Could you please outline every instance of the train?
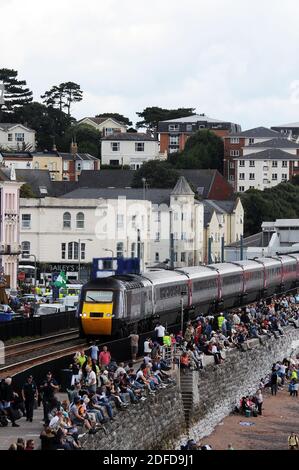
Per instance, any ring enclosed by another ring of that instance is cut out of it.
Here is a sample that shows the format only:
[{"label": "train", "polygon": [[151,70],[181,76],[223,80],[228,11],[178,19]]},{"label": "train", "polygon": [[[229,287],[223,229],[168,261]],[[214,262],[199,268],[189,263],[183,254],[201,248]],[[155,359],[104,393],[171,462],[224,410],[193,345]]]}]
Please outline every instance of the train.
[{"label": "train", "polygon": [[295,288],[299,285],[299,252],[289,255],[255,258],[251,260],[221,263],[178,268],[172,270],[164,269],[155,269],[139,274],[115,275],[110,277],[94,279],[86,283],[82,288],[77,311],[80,332],[80,336],[96,338],[98,337],[117,338],[127,337],[131,332],[143,333],[151,330],[158,321],[165,324],[170,325],[180,322],[182,305],[184,314],[184,321],[195,318],[200,314],[205,315],[235,307],[239,307],[258,300],[264,297],[285,292]]}]

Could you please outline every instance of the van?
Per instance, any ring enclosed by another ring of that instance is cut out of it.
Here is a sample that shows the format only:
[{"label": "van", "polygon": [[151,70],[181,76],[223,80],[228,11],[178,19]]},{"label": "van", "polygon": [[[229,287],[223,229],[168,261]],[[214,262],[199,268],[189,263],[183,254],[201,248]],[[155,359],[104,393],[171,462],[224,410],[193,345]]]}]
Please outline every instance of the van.
[{"label": "van", "polygon": [[65,306],[58,303],[52,304],[46,303],[44,304],[39,304],[33,316],[34,317],[38,317],[62,312],[61,313],[66,311]]}]

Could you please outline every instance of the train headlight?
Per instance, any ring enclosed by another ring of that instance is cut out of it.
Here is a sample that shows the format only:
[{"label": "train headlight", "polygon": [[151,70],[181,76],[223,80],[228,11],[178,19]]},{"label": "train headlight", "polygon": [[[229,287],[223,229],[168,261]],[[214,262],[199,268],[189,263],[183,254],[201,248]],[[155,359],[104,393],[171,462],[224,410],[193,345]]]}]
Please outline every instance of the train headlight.
[{"label": "train headlight", "polygon": [[87,314],[85,313],[84,312],[82,316],[84,317],[87,317]]}]

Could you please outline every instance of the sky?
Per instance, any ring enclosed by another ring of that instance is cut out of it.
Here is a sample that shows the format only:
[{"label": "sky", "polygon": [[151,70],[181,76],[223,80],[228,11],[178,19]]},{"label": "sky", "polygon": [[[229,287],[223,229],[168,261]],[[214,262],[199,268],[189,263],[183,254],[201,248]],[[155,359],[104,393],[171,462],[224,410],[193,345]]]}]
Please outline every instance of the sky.
[{"label": "sky", "polygon": [[262,125],[269,126],[299,121],[299,75],[298,56],[299,30],[298,26],[299,0],[212,0],[150,0],[52,0],[48,2],[37,0],[0,0],[1,37],[0,67],[16,69],[34,93],[35,100],[54,85],[67,81],[73,81],[81,85],[84,95],[83,101],[74,105],[72,113],[77,119],[105,112],[117,112],[129,117],[134,122],[139,120],[135,113],[149,106],[158,106],[166,108],[195,107],[196,111],[218,119],[238,123],[245,129]]}]

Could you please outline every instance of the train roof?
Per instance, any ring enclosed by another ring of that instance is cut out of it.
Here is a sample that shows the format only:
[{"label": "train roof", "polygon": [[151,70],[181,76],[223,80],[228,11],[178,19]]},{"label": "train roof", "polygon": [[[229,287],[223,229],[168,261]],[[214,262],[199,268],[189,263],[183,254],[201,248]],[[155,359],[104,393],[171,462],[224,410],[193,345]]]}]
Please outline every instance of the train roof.
[{"label": "train roof", "polygon": [[170,270],[161,270],[159,271],[152,271],[143,273],[142,276],[150,281],[151,281],[151,283],[155,285],[160,283],[161,282],[171,282],[182,281],[187,280],[187,277],[182,273],[176,271]]},{"label": "train roof", "polygon": [[211,269],[207,266],[190,266],[192,267],[187,267],[177,268],[176,271],[184,274],[188,276],[188,278],[192,279],[205,277],[212,277],[216,275],[216,271],[212,269]]},{"label": "train roof", "polygon": [[280,262],[279,258],[264,257],[262,258],[257,258],[254,260],[261,263],[266,267],[270,267],[281,266],[281,262]]},{"label": "train roof", "polygon": [[218,264],[214,264],[208,265],[211,267],[217,270],[221,275],[226,274],[234,274],[242,272],[242,268],[239,266],[237,266],[232,263],[216,263]]}]

